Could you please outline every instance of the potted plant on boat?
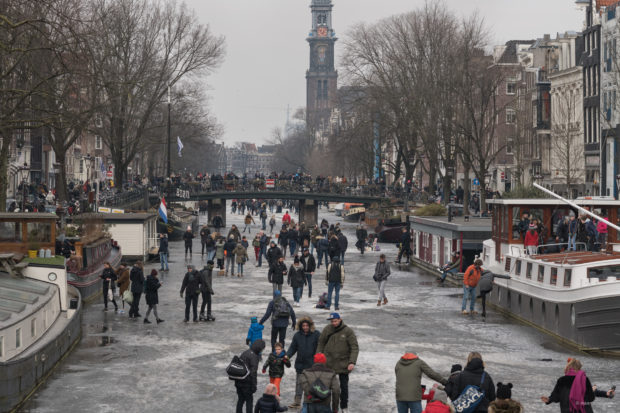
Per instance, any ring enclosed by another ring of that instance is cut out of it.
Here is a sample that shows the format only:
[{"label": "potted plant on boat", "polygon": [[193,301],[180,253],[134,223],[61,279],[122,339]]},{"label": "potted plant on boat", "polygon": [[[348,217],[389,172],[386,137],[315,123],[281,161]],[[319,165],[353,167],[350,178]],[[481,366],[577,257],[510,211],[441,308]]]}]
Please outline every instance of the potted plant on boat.
[{"label": "potted plant on boat", "polygon": [[36,258],[40,247],[40,244],[37,242],[33,242],[35,241],[28,243],[28,257],[31,258]]}]

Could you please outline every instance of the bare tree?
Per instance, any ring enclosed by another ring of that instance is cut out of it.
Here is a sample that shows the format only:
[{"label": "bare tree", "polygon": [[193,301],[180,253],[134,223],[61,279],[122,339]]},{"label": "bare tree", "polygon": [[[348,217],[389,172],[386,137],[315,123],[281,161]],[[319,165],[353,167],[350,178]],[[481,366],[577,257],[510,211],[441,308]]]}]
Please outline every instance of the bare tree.
[{"label": "bare tree", "polygon": [[199,76],[210,72],[221,62],[224,52],[223,39],[212,34],[208,27],[198,23],[195,15],[183,5],[159,0],[93,0],[91,16],[98,34],[91,45],[93,78],[103,90],[99,97],[103,118],[103,127],[98,131],[110,149],[115,169],[115,181],[122,182],[129,164],[148,142],[147,130],[154,112],[162,103],[169,87],[188,76]]},{"label": "bare tree", "polygon": [[553,95],[552,110],[552,117],[551,142],[552,152],[551,165],[557,172],[557,180],[565,185],[565,194],[569,197],[573,196],[571,188],[575,185],[583,181],[585,165],[582,129],[580,100],[576,92],[563,90]]}]

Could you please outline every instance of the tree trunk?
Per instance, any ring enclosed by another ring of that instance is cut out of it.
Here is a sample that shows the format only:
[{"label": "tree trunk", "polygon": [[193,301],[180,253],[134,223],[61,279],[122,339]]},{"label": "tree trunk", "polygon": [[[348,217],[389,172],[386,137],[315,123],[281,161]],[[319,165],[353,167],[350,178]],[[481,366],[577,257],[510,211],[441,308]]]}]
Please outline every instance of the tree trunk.
[{"label": "tree trunk", "polygon": [[61,203],[68,200],[67,182],[66,163],[66,152],[56,152],[56,160],[59,165],[60,176],[56,183],[56,190],[57,202]]},{"label": "tree trunk", "polygon": [[8,187],[8,167],[9,155],[10,139],[6,137],[5,133],[0,134],[2,138],[2,146],[0,149],[0,212],[6,212],[6,203]]},{"label": "tree trunk", "polygon": [[122,160],[122,154],[116,153],[112,154],[114,165],[114,171],[115,187],[118,191],[122,191],[123,189],[124,166]]},{"label": "tree trunk", "polygon": [[442,180],[443,194],[444,194],[443,199],[443,204],[447,206],[450,202],[451,191],[452,185],[452,179],[447,173],[443,176]]}]

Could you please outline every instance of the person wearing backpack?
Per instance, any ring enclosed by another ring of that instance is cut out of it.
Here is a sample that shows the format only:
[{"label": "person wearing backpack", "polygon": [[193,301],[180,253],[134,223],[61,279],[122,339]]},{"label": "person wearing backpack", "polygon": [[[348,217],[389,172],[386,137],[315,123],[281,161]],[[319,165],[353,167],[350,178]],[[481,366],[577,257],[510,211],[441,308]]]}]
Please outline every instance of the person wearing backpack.
[{"label": "person wearing backpack", "polygon": [[257,375],[260,357],[260,353],[265,349],[265,343],[261,338],[252,343],[250,348],[242,353],[239,357],[248,369],[248,375],[244,378],[239,380],[235,380],[235,385],[238,397],[236,409],[236,413],[243,413],[243,406],[246,405],[246,413],[252,413],[253,401],[253,395],[257,389]]},{"label": "person wearing backpack", "polygon": [[283,412],[288,411],[288,408],[284,406],[280,406],[280,402],[279,398],[277,394],[277,387],[273,384],[268,384],[265,391],[263,395],[257,402],[255,408],[254,413],[272,413]]},{"label": "person wearing backpack", "polygon": [[273,214],[269,222],[270,230],[270,236],[273,232],[273,229],[276,224],[275,214],[274,216]]},{"label": "person wearing backpack", "polygon": [[275,351],[275,343],[279,342],[285,345],[286,330],[289,324],[289,319],[292,320],[291,326],[295,327],[296,321],[295,313],[292,307],[284,297],[282,297],[280,289],[274,292],[274,298],[269,303],[265,314],[259,323],[264,326],[265,321],[271,317],[272,322],[271,341],[272,351]]},{"label": "person wearing backpack", "polygon": [[339,379],[341,393],[340,398],[340,406],[343,413],[347,413],[348,403],[348,391],[349,375],[354,369],[359,353],[359,347],[356,336],[352,329],[344,324],[339,314],[334,312],[330,314],[328,320],[331,323],[325,327],[321,333],[317,350],[318,353],[324,353],[327,359],[326,365],[338,375]]},{"label": "person wearing backpack", "polygon": [[436,381],[444,385],[447,384],[447,380],[437,373],[415,354],[411,353],[405,353],[399,360],[395,366],[396,384],[396,401],[398,413],[417,413],[422,411],[422,391],[421,378],[423,374]]},{"label": "person wearing backpack", "polygon": [[304,370],[301,375],[300,382],[303,392],[303,402],[304,412],[309,413],[337,413],[341,390],[339,380],[337,375],[333,370],[326,366],[326,357],[323,353],[318,353],[313,356],[314,365],[310,368]]},{"label": "person wearing backpack", "polygon": [[284,282],[284,277],[288,275],[288,271],[284,262],[284,256],[279,256],[276,262],[272,265],[270,267],[268,274],[268,282],[272,283],[273,291],[282,291],[282,287]]},{"label": "person wearing backpack", "polygon": [[491,377],[486,371],[481,355],[477,352],[471,352],[468,357],[468,363],[464,369],[455,380],[454,386],[446,390],[451,392],[448,395],[456,407],[459,401],[459,396],[463,395],[468,388],[473,387],[479,389],[483,395],[476,404],[470,406],[475,407],[468,412],[487,413],[490,402],[496,400],[495,386]]},{"label": "person wearing backpack", "polygon": [[297,321],[297,331],[293,337],[291,344],[287,352],[287,357],[290,359],[296,355],[294,367],[296,371],[295,401],[288,407],[292,409],[298,409],[302,407],[301,403],[303,392],[301,385],[301,375],[306,368],[311,368],[313,364],[313,360],[318,344],[320,333],[315,330],[315,326],[311,317],[307,316]]},{"label": "person wearing backpack", "polygon": [[327,266],[326,277],[326,284],[328,287],[328,292],[327,305],[326,309],[329,310],[331,306],[332,293],[335,289],[335,299],[334,303],[336,312],[339,310],[339,297],[340,289],[344,286],[345,276],[344,267],[340,264],[340,260],[339,256],[334,256],[333,261]]},{"label": "person wearing backpack", "polygon": [[197,305],[198,301],[198,297],[201,291],[202,282],[200,276],[193,265],[187,265],[188,270],[184,277],[180,293],[182,299],[185,291],[185,316],[184,321],[186,324],[189,320],[190,308],[191,305],[193,312],[193,321],[198,323]]}]

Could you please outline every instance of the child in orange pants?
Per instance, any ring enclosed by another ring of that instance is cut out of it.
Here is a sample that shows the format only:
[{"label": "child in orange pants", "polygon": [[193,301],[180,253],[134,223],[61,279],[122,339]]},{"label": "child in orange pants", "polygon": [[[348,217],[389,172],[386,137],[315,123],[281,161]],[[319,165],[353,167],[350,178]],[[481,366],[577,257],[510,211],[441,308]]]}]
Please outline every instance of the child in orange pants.
[{"label": "child in orange pants", "polygon": [[282,378],[284,374],[285,366],[289,368],[292,366],[285,352],[281,343],[276,343],[274,347],[275,351],[270,354],[262,369],[263,374],[266,373],[268,367],[269,370],[270,383],[275,385],[277,387],[277,391],[278,397],[280,394],[280,385]]}]

